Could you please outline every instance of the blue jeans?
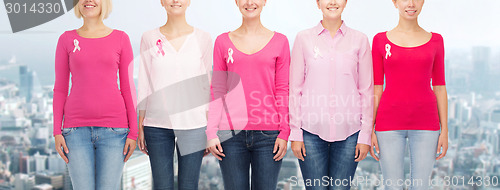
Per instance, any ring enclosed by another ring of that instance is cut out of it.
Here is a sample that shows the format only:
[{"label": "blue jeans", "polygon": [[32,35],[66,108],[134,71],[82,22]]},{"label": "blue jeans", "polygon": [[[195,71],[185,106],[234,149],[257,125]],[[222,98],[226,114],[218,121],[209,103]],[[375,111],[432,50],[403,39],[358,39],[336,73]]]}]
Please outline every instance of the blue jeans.
[{"label": "blue jeans", "polygon": [[[240,131],[233,136],[232,131],[228,130],[218,131],[218,136],[222,143],[221,144],[223,151],[225,155],[219,163],[223,178],[225,190],[249,190],[250,188],[254,190],[276,190],[277,186],[279,172],[281,167],[282,160],[278,161],[274,161],[273,157],[275,156],[273,150],[279,131],[269,131],[247,130]],[[251,167],[251,188],[250,185],[250,165]]]},{"label": "blue jeans", "polygon": [[[394,131],[375,131],[379,146],[380,153],[379,155],[381,168],[386,189],[402,189],[406,186],[409,186],[409,189],[429,189],[429,181],[435,161],[438,141],[440,131],[416,130],[398,130]],[[409,145],[410,159],[410,179],[405,181],[404,170],[404,162],[405,152],[407,141]]]},{"label": "blue jeans", "polygon": [[152,171],[154,190],[174,190],[174,149],[177,149],[178,163],[178,189],[183,190],[197,190],[201,165],[206,144],[205,128],[190,130],[176,130],[153,127],[144,127],[144,132],[146,144],[148,151]]},{"label": "blue jeans", "polygon": [[350,189],[350,182],[354,175],[358,164],[355,160],[355,153],[359,132],[357,132],[347,138],[346,140],[333,142],[329,142],[322,139],[317,135],[309,133],[308,131],[303,130],[303,139],[306,151],[306,157],[304,157],[304,161],[299,160],[299,164],[301,169],[305,184],[306,190]]},{"label": "blue jeans", "polygon": [[77,127],[73,128],[64,128],[61,133],[64,137],[69,151],[66,155],[69,160],[68,169],[74,190],[116,190],[120,189],[121,179],[125,156],[123,151],[129,130],[128,128],[87,127]]}]

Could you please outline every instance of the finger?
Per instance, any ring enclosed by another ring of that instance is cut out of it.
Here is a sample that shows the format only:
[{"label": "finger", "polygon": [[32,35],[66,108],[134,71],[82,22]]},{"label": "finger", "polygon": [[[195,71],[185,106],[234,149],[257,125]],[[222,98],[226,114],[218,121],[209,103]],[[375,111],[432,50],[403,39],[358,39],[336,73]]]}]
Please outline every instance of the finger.
[{"label": "finger", "polygon": [[355,161],[355,162],[359,162],[365,159],[367,155],[367,152],[362,152],[360,151],[359,155],[357,156],[359,156]]},{"label": "finger", "polygon": [[276,140],[273,150],[273,153],[277,153],[276,152],[278,148],[279,144]]},{"label": "finger", "polygon": [[447,150],[446,152],[446,150],[444,151],[440,154],[436,160],[438,160],[445,157],[446,155]]},{"label": "finger", "polygon": [[217,144],[217,148],[219,151],[219,153],[220,151],[222,156],[223,155],[225,154],[222,154],[223,151],[224,153],[224,150],[222,150],[222,146],[219,142],[219,144]]},{"label": "finger", "polygon": [[306,155],[306,149],[304,144],[302,147],[302,153],[305,158]]},{"label": "finger", "polygon": [[281,155],[283,150],[283,148],[279,146],[281,145],[277,142],[275,145],[276,148],[277,146],[277,150],[272,153],[276,152],[276,153],[273,158],[275,161],[278,161],[278,159]]},{"label": "finger", "polygon": [[69,153],[69,149],[68,149],[66,144],[64,141],[62,144],[63,149],[64,147],[64,151],[67,155]]},{"label": "finger", "polygon": [[278,158],[275,159],[275,161],[279,161],[280,160],[284,157],[286,153],[286,149],[283,147],[279,146],[279,148],[278,153],[274,156]]},{"label": "finger", "polygon": [[299,150],[297,154],[296,155],[296,156],[299,160],[304,161],[304,158],[301,152]]},{"label": "finger", "polygon": [[126,157],[124,161],[125,162],[127,162],[129,158],[130,158],[133,153],[133,149],[130,148]]},{"label": "finger", "polygon": [[141,151],[145,148],[144,145],[145,144],[143,140],[138,140],[138,143],[137,143],[139,147],[139,148]]},{"label": "finger", "polygon": [[379,161],[379,157],[376,155],[374,150],[372,149],[374,148],[370,148],[370,151],[369,151],[372,157],[377,161]]},{"label": "finger", "polygon": [[221,143],[217,144],[217,147],[218,151],[216,151],[220,154],[217,154],[223,157],[225,157],[225,154],[223,154],[223,150],[221,144],[219,144]]},{"label": "finger", "polygon": [[359,147],[360,146],[356,146],[355,151],[355,158],[354,156],[355,160],[357,158],[359,158],[359,150],[360,152]]},{"label": "finger", "polygon": [[64,163],[68,163],[68,159],[61,149],[61,147],[60,146],[56,146],[56,150],[59,154],[61,158],[66,162]]},{"label": "finger", "polygon": [[144,144],[143,147],[141,150],[141,152],[142,152],[147,155],[149,156],[149,153],[146,146]]},{"label": "finger", "polygon": [[123,150],[123,155],[126,155],[128,151],[129,147],[129,145],[130,144],[126,143]]},{"label": "finger", "polygon": [[210,152],[216,159],[221,160],[223,159],[218,155],[218,151],[215,147],[214,145],[213,147],[208,148],[210,149]]},{"label": "finger", "polygon": [[380,154],[379,145],[378,146],[378,141],[375,142],[375,147],[377,154]]},{"label": "finger", "polygon": [[436,154],[440,154],[441,150],[442,145],[443,146],[440,142],[438,145]]}]

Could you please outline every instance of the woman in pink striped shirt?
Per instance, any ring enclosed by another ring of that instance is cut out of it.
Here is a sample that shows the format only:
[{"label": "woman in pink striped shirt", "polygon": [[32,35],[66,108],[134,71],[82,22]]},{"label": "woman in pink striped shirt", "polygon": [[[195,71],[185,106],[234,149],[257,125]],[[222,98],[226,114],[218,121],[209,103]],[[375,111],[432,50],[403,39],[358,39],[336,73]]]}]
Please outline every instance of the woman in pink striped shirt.
[{"label": "woman in pink striped shirt", "polygon": [[[323,13],[323,20],[315,27],[298,33],[292,52],[290,84],[290,119],[292,150],[298,159],[305,183],[306,189],[348,189],[350,185],[349,181],[354,175],[358,162],[364,159],[369,151],[372,125],[373,105],[373,71],[370,47],[368,39],[364,34],[348,27],[342,19],[341,14],[346,6],[347,0],[317,0],[318,7]],[[330,180],[337,183],[319,183],[326,175]]]},{"label": "woman in pink striped shirt", "polygon": [[[74,190],[116,190],[120,188],[120,180],[124,164],[131,156],[136,146],[137,132],[137,117],[135,109],[135,87],[132,79],[133,59],[133,53],[129,38],[125,32],[112,29],[104,25],[103,19],[107,17],[111,10],[111,0],[79,0],[74,9],[78,18],[83,18],[84,23],[82,27],[75,30],[67,31],[60,36],[57,46],[55,60],[55,80],[53,102],[55,146],[57,151],[67,164]],[[70,74],[71,76],[71,92],[68,97]],[[119,88],[117,82],[117,71],[119,75]]]},{"label": "woman in pink striped shirt", "polygon": [[[261,23],[260,14],[267,0],[236,0],[236,4],[242,14],[243,20],[241,27],[234,31],[222,34],[215,40],[214,55],[214,70],[212,82],[212,101],[209,107],[209,116],[207,130],[208,146],[211,153],[218,158],[223,177],[225,189],[236,189],[240,190],[251,189],[276,189],[282,159],[286,153],[289,131],[288,120],[288,89],[290,52],[287,38],[282,34],[268,30]],[[250,184],[249,167],[252,171]]]}]

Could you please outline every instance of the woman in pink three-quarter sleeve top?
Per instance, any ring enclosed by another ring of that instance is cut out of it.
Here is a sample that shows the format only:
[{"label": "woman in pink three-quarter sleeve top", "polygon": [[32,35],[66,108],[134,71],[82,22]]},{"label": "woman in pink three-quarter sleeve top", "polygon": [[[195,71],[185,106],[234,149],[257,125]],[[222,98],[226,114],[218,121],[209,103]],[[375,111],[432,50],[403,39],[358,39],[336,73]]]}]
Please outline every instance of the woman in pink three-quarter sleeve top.
[{"label": "woman in pink three-quarter sleeve top", "polygon": [[374,37],[372,53],[373,58],[375,93],[375,131],[372,135],[372,144],[375,148],[378,155],[371,148],[370,152],[375,159],[380,161],[384,182],[389,189],[401,189],[403,183],[396,183],[404,180],[404,160],[406,144],[408,143],[411,163],[411,171],[410,178],[420,183],[411,183],[411,189],[429,189],[429,180],[435,161],[445,157],[448,145],[447,110],[447,95],[445,83],[444,49],[443,38],[440,34],[427,32],[418,25],[418,17],[424,4],[424,0],[393,0],[394,5],[399,11],[399,24],[391,31],[379,33]]},{"label": "woman in pink three-quarter sleeve top", "polygon": [[[288,90],[290,55],[288,40],[283,34],[266,29],[261,23],[260,14],[267,0],[235,0],[243,18],[242,26],[237,30],[219,35],[215,42],[214,53],[214,69],[211,88],[212,94],[212,100],[209,106],[209,115],[206,133],[210,152],[218,159],[222,173],[225,189],[254,189],[276,189],[282,158],[286,155],[287,142],[290,131],[288,124]],[[252,172],[250,185],[250,166]]]},{"label": "woman in pink three-quarter sleeve top", "polygon": [[[362,33],[348,27],[342,19],[342,13],[346,6],[348,0],[317,0],[318,8],[323,12],[323,20],[313,28],[298,33],[292,52],[290,84],[290,119],[292,150],[298,159],[304,181],[322,180],[324,176],[338,180],[348,180],[353,178],[359,161],[364,159],[370,149],[373,117],[373,68],[371,51],[368,38]],[[350,187],[350,184],[327,184],[309,185],[305,183],[306,189],[343,188]]]},{"label": "woman in pink three-quarter sleeve top", "polygon": [[[55,80],[53,100],[54,126],[54,132],[56,149],[67,164],[74,189],[119,189],[121,176],[124,164],[132,154],[136,146],[137,130],[137,117],[135,109],[135,87],[132,79],[133,53],[129,38],[125,32],[109,28],[102,23],[111,10],[111,0],[90,1],[80,0],[74,9],[77,17],[83,18],[84,22],[83,26],[76,30],[67,31],[60,36],[57,46],[55,60]],[[68,96],[70,75],[71,77],[71,91]]]},{"label": "woman in pink three-quarter sleeve top", "polygon": [[213,47],[210,34],[189,25],[186,19],[186,11],[190,5],[191,0],[161,0],[161,4],[167,13],[167,20],[166,24],[158,28],[145,32],[142,37],[141,44],[141,61],[139,69],[138,94],[139,126],[138,146],[149,158],[152,172],[153,184],[153,189],[174,189],[174,148],[177,153],[178,188],[184,190],[197,190],[203,156],[206,154],[206,137],[205,133],[207,122],[207,115],[210,92],[209,82],[213,59]]}]

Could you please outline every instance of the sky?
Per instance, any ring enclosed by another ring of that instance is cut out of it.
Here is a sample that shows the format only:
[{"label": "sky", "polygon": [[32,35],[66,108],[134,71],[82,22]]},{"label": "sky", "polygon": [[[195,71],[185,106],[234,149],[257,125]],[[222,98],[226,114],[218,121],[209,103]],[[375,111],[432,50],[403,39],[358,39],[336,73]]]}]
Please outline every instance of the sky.
[{"label": "sky", "polygon": [[[474,46],[487,46],[500,49],[500,0],[427,0],[419,19],[420,25],[428,31],[439,33],[443,35],[447,51],[453,49],[469,49]],[[43,85],[52,85],[54,78],[53,74],[55,50],[58,38],[64,31],[78,28],[83,24],[82,20],[76,18],[72,11],[58,18],[47,23],[25,31],[13,34],[11,30],[5,7],[1,3],[0,8],[0,64],[6,63],[12,56],[16,56],[17,63],[25,64],[37,72],[39,79]],[[160,26],[166,22],[167,17],[165,11],[161,6],[160,0],[113,0],[113,12],[105,22],[109,27],[125,31],[130,37],[135,55],[138,56],[140,40],[142,33]],[[322,18],[321,12],[317,7],[315,0],[268,0],[261,17],[265,27],[284,34],[288,37],[291,46],[298,32],[315,26]],[[398,12],[394,7],[391,0],[348,0],[347,6],[342,18],[348,26],[364,33],[371,39],[376,33],[390,30],[396,26],[398,21]],[[196,27],[211,33],[213,40],[219,34],[236,29],[241,23],[241,16],[233,0],[193,0],[187,12],[188,23]],[[137,73],[138,61],[134,72]]]}]

